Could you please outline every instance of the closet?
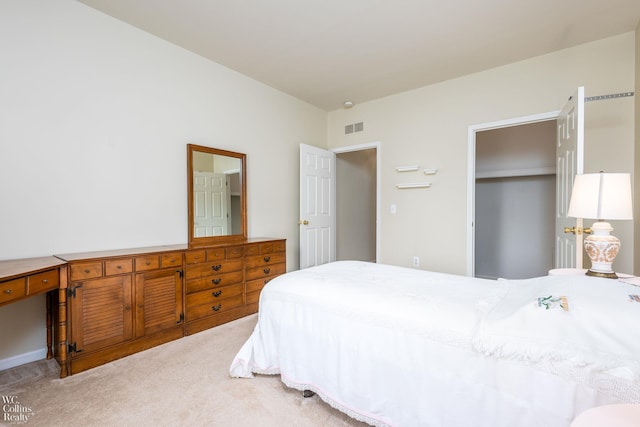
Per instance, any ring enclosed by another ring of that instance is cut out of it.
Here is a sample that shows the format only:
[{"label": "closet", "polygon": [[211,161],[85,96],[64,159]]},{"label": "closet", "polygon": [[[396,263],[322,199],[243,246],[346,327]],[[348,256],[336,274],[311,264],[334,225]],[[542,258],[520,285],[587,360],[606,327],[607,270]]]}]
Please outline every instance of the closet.
[{"label": "closet", "polygon": [[476,136],[475,225],[475,276],[492,279],[500,278],[521,279],[544,275],[553,267],[555,232],[555,162],[556,120],[506,127],[478,132]]}]

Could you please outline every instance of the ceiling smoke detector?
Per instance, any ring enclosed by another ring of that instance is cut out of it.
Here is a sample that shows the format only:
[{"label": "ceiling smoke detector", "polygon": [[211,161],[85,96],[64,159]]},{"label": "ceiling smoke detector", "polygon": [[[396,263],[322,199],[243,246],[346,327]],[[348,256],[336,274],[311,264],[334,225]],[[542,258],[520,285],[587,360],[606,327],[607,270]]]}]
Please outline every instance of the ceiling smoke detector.
[{"label": "ceiling smoke detector", "polygon": [[346,101],[343,103],[343,107],[346,109],[352,108],[354,104],[352,101]]}]

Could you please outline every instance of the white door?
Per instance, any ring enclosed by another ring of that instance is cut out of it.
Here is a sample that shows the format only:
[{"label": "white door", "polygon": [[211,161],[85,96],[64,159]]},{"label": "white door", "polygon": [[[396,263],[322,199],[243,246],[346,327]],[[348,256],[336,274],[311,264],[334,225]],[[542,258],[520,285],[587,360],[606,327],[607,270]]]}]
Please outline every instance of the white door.
[{"label": "white door", "polygon": [[300,269],[335,261],[335,211],[334,207],[335,199],[335,156],[333,152],[304,144],[300,144],[300,244]]},{"label": "white door", "polygon": [[225,173],[199,172],[194,172],[194,237],[205,237],[225,235],[228,234],[228,220],[229,200],[227,188],[227,181]]},{"label": "white door", "polygon": [[578,232],[572,233],[564,233],[565,228],[576,227],[572,230],[582,230],[582,219],[568,218],[567,214],[575,175],[583,173],[584,152],[584,87],[579,87],[576,92],[569,100],[557,118],[557,146],[556,155],[557,159],[556,172],[556,227],[555,234],[556,238],[555,259],[554,268],[582,268],[582,234]]}]

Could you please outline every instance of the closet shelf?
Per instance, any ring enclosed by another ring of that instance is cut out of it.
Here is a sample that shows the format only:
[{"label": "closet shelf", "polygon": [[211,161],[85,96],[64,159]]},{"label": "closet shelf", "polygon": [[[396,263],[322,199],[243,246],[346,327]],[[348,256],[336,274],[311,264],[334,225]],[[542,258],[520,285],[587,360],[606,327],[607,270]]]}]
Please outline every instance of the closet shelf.
[{"label": "closet shelf", "polygon": [[548,175],[555,175],[556,171],[554,167],[543,167],[541,168],[515,169],[505,170],[496,170],[476,172],[476,179],[504,178],[515,177],[537,176]]}]

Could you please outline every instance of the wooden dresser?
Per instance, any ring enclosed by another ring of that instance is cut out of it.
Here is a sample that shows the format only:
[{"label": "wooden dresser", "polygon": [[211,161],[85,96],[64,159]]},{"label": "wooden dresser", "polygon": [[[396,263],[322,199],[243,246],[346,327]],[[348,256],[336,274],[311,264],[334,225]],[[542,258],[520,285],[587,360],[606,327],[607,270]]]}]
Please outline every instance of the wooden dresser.
[{"label": "wooden dresser", "polygon": [[285,240],[252,238],[240,244],[222,245],[187,251],[185,255],[185,270],[186,316],[185,333],[190,334],[257,312],[259,294],[262,288],[271,278],[286,272],[286,249]]},{"label": "wooden dresser", "polygon": [[253,238],[236,243],[215,245],[194,249],[179,245],[61,255],[56,255],[67,264],[68,346],[67,366],[70,375],[169,341],[257,312],[260,289],[272,278],[286,271],[286,250],[285,239]]}]

